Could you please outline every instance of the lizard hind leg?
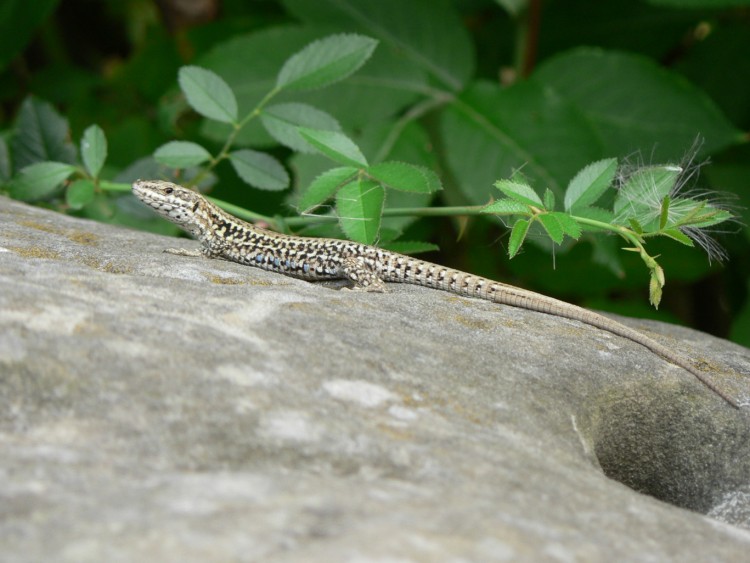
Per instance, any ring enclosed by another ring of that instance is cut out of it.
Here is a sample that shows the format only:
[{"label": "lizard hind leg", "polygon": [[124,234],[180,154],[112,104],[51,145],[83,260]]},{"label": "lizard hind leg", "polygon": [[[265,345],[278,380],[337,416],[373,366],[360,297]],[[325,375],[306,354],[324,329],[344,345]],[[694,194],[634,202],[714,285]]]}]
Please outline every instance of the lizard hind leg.
[{"label": "lizard hind leg", "polygon": [[373,264],[368,264],[365,259],[358,257],[347,257],[342,262],[342,269],[343,277],[349,280],[353,283],[352,289],[356,291],[381,292],[386,292],[386,287],[385,282],[380,278]]}]

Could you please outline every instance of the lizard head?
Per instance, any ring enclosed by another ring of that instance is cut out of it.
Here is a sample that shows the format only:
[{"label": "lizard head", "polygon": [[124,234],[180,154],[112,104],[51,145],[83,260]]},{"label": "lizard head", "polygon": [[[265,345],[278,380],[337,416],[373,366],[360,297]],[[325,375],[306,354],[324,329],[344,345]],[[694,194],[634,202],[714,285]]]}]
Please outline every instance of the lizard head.
[{"label": "lizard head", "polygon": [[169,182],[157,180],[138,180],[132,184],[132,193],[144,203],[152,208],[160,215],[166,219],[188,230],[195,226],[197,211],[206,204],[206,200],[197,192]]}]

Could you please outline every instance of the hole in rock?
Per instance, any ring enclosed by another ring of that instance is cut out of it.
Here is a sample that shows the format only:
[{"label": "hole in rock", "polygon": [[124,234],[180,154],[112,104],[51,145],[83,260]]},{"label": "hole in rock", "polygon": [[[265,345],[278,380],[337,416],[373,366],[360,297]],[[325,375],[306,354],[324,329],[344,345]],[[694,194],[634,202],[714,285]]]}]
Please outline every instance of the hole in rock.
[{"label": "hole in rock", "polygon": [[[625,397],[608,405],[592,418],[595,455],[607,476],[637,491],[682,508],[708,514],[735,492],[747,490],[750,485],[750,413],[696,400],[681,400],[680,396],[655,394],[654,400],[644,405],[642,394],[638,400]],[[739,499],[746,498],[750,503],[750,496],[738,495]],[[740,526],[744,522],[731,522]]]}]

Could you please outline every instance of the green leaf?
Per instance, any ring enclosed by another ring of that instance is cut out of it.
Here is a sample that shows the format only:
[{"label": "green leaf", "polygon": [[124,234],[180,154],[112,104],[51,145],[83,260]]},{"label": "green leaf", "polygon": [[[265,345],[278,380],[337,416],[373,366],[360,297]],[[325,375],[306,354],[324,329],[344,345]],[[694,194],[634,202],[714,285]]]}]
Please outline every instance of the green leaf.
[{"label": "green leaf", "polygon": [[257,188],[272,191],[278,191],[286,189],[289,185],[289,177],[284,167],[274,158],[264,153],[247,149],[243,149],[229,153],[229,159],[238,175],[247,183]]},{"label": "green leaf", "polygon": [[530,215],[532,212],[527,204],[523,203],[507,198],[503,198],[487,205],[481,209],[481,213],[485,213],[499,215],[508,215],[519,214]]},{"label": "green leaf", "polygon": [[159,163],[174,168],[186,168],[199,165],[211,159],[211,154],[202,146],[192,142],[182,141],[171,141],[160,146],[154,153],[154,159]]},{"label": "green leaf", "polygon": [[628,221],[631,227],[636,233],[640,235],[644,233],[644,229],[643,227],[635,217],[629,217]]},{"label": "green leaf", "polygon": [[456,92],[462,89],[474,73],[475,65],[471,39],[466,27],[453,2],[446,0],[345,0],[284,0],[284,7],[303,21],[325,26],[338,26],[344,29],[355,29],[379,39],[389,48],[381,51],[390,50],[408,58],[416,67],[417,71],[428,72],[439,85]]},{"label": "green leaf", "polygon": [[225,81],[214,72],[197,66],[182,66],[179,71],[178,76],[179,84],[190,106],[198,113],[208,118],[225,123],[236,123],[238,112],[237,102],[232,91]]},{"label": "green leaf", "polygon": [[324,202],[335,194],[339,189],[353,180],[356,176],[358,172],[358,168],[348,167],[341,167],[330,169],[316,177],[314,181],[304,191],[298,205],[300,212],[306,213]]},{"label": "green leaf", "polygon": [[439,179],[433,171],[426,168],[401,162],[389,161],[370,166],[366,172],[373,178],[379,181],[385,186],[402,191],[422,193],[431,193],[438,190],[442,187]]},{"label": "green leaf", "polygon": [[644,226],[645,231],[651,231],[656,229],[656,223],[652,228],[650,224],[655,222],[660,217],[663,198],[669,194],[683,170],[679,166],[669,165],[649,166],[638,169],[629,176],[618,191],[614,204],[615,220],[618,224],[628,217],[636,217]]},{"label": "green leaf", "polygon": [[662,288],[664,284],[660,283],[658,275],[652,271],[650,278],[649,287],[649,301],[657,310],[660,303],[662,296]]},{"label": "green leaf", "polygon": [[437,251],[439,250],[439,246],[432,243],[417,241],[394,241],[386,244],[382,244],[381,247],[394,252],[407,255]]},{"label": "green leaf", "polygon": [[335,118],[327,113],[309,105],[300,103],[287,103],[271,106],[264,109],[260,115],[261,120],[268,133],[280,143],[296,151],[306,153],[312,153],[316,152],[314,148],[302,138],[298,129],[300,126],[320,130],[340,131],[341,127]]},{"label": "green leaf", "polygon": [[337,211],[339,216],[339,222],[346,236],[352,240],[366,244],[372,244],[377,240],[384,201],[384,190],[377,182],[367,179],[360,178],[342,187],[338,192],[336,196]]},{"label": "green leaf", "polygon": [[76,159],[75,148],[70,139],[70,133],[67,120],[58,113],[51,104],[32,96],[26,98],[22,104],[15,123],[15,134],[12,140],[12,153],[16,170],[20,170],[31,164],[48,161],[52,161],[73,164]]},{"label": "green leaf", "polygon": [[656,194],[657,198],[660,200],[669,195],[677,180],[684,170],[681,167],[673,165],[666,165],[662,166],[654,166],[641,169],[630,177],[623,188],[619,191],[628,191],[631,184],[635,184],[635,193],[645,193],[643,189],[648,189],[652,193]]},{"label": "green leaf", "polygon": [[564,230],[557,216],[551,213],[545,213],[538,216],[540,222],[552,240],[557,244],[561,244],[564,237]]},{"label": "green leaf", "polygon": [[494,186],[507,196],[521,203],[539,208],[543,208],[543,204],[537,193],[528,185],[516,183],[508,180],[500,180],[495,182]]},{"label": "green leaf", "polygon": [[554,211],[555,205],[555,196],[553,192],[547,187],[544,194],[544,208],[549,211]]},{"label": "green leaf", "polygon": [[530,183],[528,178],[521,169],[513,169],[512,173],[509,178],[512,182],[522,184],[529,185]]},{"label": "green leaf", "polygon": [[367,161],[357,145],[347,136],[339,132],[318,130],[300,127],[299,131],[303,138],[320,152],[329,158],[337,162],[346,166],[367,167]]},{"label": "green leaf", "polygon": [[[365,154],[375,153],[377,161],[389,159],[416,164],[432,169],[436,166],[436,156],[427,133],[419,123],[413,121],[403,128],[401,123],[395,118],[384,122],[374,123],[362,130],[357,140]],[[320,173],[331,168],[331,161],[321,154],[310,155],[296,154],[289,161],[289,166],[293,170],[298,192],[302,192],[306,186],[310,185]],[[385,209],[394,208],[421,208],[429,205],[434,194],[427,193],[406,192],[388,189],[386,193]],[[419,219],[414,215],[390,215],[386,212],[383,217],[378,244],[382,245],[386,242],[398,239],[407,227]],[[340,227],[329,223],[330,227],[337,230],[340,237]],[[324,236],[337,236],[335,232],[328,232]],[[388,236],[388,231],[396,232],[394,236]],[[360,170],[363,176],[368,177],[364,170]],[[319,212],[328,212],[328,206]],[[399,132],[398,136],[394,137],[395,132]]]},{"label": "green leaf", "polygon": [[92,177],[97,178],[107,157],[107,141],[104,132],[98,125],[94,124],[87,128],[82,136],[80,149],[83,162],[86,169]]},{"label": "green leaf", "polygon": [[669,195],[665,195],[662,201],[659,224],[659,230],[663,230],[667,224],[669,217],[669,211],[670,199]]},{"label": "green leaf", "polygon": [[433,193],[443,189],[442,183],[437,173],[433,170],[424,166],[412,165],[423,172],[427,179],[428,187],[426,192],[419,192],[422,193]]},{"label": "green leaf", "polygon": [[705,201],[686,198],[677,198],[671,201],[669,211],[669,224],[683,227],[706,228],[733,218],[733,214],[726,210],[710,205]]},{"label": "green leaf", "polygon": [[618,162],[616,158],[610,158],[591,163],[578,172],[568,185],[565,195],[564,202],[565,209],[569,211],[576,211],[580,208],[590,206],[596,202],[612,183],[617,170]]},{"label": "green leaf", "polygon": [[378,42],[371,38],[354,34],[341,34],[330,36],[312,43],[288,59],[279,73],[276,84],[277,89],[289,89],[298,90],[319,88],[324,87],[348,77],[361,67],[372,54]]},{"label": "green leaf", "polygon": [[711,206],[706,206],[703,213],[698,215],[689,223],[685,225],[695,228],[705,228],[711,226],[733,219],[734,215],[730,212],[722,209],[715,208]]},{"label": "green leaf", "polygon": [[563,192],[563,188],[581,167],[599,157],[601,153],[601,143],[591,126],[576,108],[533,80],[524,80],[504,88],[494,84],[479,82],[473,84],[442,112],[441,125],[441,136],[447,161],[463,197],[474,205],[486,203],[488,187],[498,178],[506,178],[521,168],[532,184],[548,187],[560,197]]},{"label": "green leaf", "polygon": [[66,204],[72,209],[77,210],[82,208],[92,202],[95,196],[95,186],[93,180],[87,179],[77,179],[68,186],[65,194],[66,198]]},{"label": "green leaf", "polygon": [[582,233],[582,228],[580,224],[568,214],[560,212],[553,212],[548,214],[557,220],[564,234],[569,236],[574,239],[578,239]]},{"label": "green leaf", "polygon": [[385,248],[403,234],[403,231],[387,227],[384,225],[384,221],[381,221],[381,225],[377,242],[377,245],[381,248]]},{"label": "green leaf", "polygon": [[[282,93],[283,100],[304,102],[334,115],[346,130],[353,131],[387,120],[423,97],[425,89],[429,87],[427,74],[400,53],[387,49],[376,49],[371,59],[352,77],[336,84],[330,89]],[[326,21],[321,26],[292,24],[277,26],[232,36],[214,47],[205,55],[197,59],[197,63],[218,73],[225,79],[235,93],[240,108],[255,108],[274,87],[278,71],[287,59],[313,41],[331,32],[331,23]],[[250,120],[237,136],[237,145],[258,148],[275,144],[259,120]],[[218,143],[223,143],[231,128],[221,123],[205,120],[201,132]],[[329,129],[315,126],[310,128]]]},{"label": "green leaf", "polygon": [[666,229],[662,230],[660,234],[664,235],[685,245],[691,247],[695,246],[694,245],[693,241],[686,235],[676,228]]},{"label": "green leaf", "polygon": [[698,135],[705,139],[701,154],[710,154],[724,147],[741,142],[741,133],[727,119],[711,99],[676,72],[668,70],[651,59],[638,55],[587,48],[579,48],[548,59],[535,71],[534,78],[545,84],[557,95],[575,105],[576,109],[596,128],[604,153],[621,155],[640,150],[649,150],[650,158],[656,161],[676,160],[682,157],[686,147],[690,147]]},{"label": "green leaf", "polygon": [[42,199],[54,192],[63,181],[76,171],[75,166],[69,164],[57,162],[41,162],[25,167],[11,182],[10,191],[11,197],[26,201],[32,201]]},{"label": "green leaf", "polygon": [[530,221],[523,219],[519,219],[513,226],[511,232],[508,249],[509,258],[513,258],[517,254],[527,235],[530,225]]}]

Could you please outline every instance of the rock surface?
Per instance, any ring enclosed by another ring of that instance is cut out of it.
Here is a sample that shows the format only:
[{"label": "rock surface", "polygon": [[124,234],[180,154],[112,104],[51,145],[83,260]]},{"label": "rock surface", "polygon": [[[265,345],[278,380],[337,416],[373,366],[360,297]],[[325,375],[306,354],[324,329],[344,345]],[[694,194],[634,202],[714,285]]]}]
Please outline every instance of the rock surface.
[{"label": "rock surface", "polygon": [[[750,498],[750,409],[733,410],[688,374],[628,341],[575,322],[411,286],[394,286],[387,295],[340,291],[229,263],[161,254],[164,247],[196,244],[75,219],[0,198],[0,561],[202,561],[739,561],[750,553],[748,507],[721,511],[728,498]],[[625,322],[705,363],[718,384],[739,399],[748,402],[750,352],[742,347],[684,328],[626,318]],[[740,514],[732,525],[704,515]]]}]

